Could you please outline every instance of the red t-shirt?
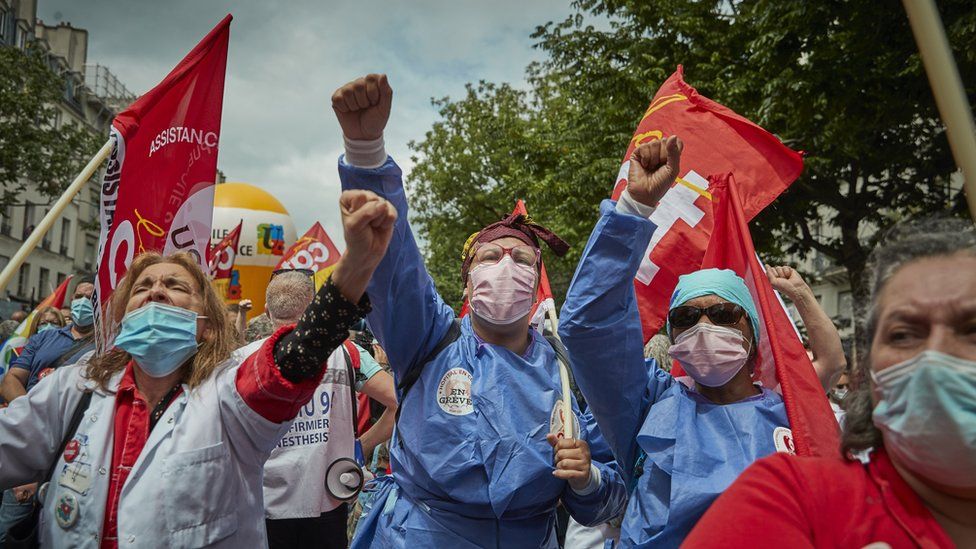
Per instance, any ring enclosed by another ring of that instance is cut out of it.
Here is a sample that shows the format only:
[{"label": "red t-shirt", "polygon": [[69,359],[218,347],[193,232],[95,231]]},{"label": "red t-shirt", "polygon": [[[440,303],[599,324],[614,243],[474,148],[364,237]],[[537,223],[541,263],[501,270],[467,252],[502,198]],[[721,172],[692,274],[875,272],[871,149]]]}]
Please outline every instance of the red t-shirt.
[{"label": "red t-shirt", "polygon": [[806,458],[777,454],[759,460],[743,472],[733,485],[720,496],[698,523],[681,547],[792,547],[864,547],[879,541],[893,547],[951,548],[955,545],[912,489],[896,471],[884,450],[871,453],[871,462],[867,465],[838,458]]}]

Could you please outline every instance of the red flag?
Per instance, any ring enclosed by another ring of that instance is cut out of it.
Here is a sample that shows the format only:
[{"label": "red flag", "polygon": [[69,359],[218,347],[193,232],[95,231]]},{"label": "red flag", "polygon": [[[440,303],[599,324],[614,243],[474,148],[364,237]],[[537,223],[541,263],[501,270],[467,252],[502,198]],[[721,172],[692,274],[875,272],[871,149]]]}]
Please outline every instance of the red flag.
[{"label": "red flag", "polygon": [[681,164],[682,174],[650,218],[657,226],[635,280],[636,291],[646,340],[658,332],[666,319],[667,307],[679,276],[698,269],[712,230],[713,220],[707,176],[716,173],[733,173],[738,181],[746,220],[750,220],[793,182],[802,171],[802,156],[781,143],[775,136],[723,106],[702,96],[683,80],[683,69],[679,66],[677,71],[661,86],[639,124],[625,154],[613,195],[616,199],[626,186],[630,156],[638,144],[673,135],[679,136],[684,142]]},{"label": "red flag", "polygon": [[797,455],[836,456],[839,450],[838,425],[826,399],[823,388],[791,320],[780,303],[757,257],[747,224],[747,217],[740,202],[741,188],[730,175],[710,178],[710,190],[716,202],[713,208],[714,225],[701,267],[731,269],[745,280],[760,315],[755,376],[768,388],[778,387],[784,399],[793,439],[777,440],[777,445],[794,446]]},{"label": "red flag", "polygon": [[317,222],[285,252],[275,269],[309,269],[315,272],[325,269],[337,263],[341,255],[337,248],[320,223]]},{"label": "red flag", "polygon": [[137,100],[115,118],[111,131],[116,141],[101,188],[101,229],[96,287],[99,305],[104,305],[137,254],[152,250],[168,253],[183,251],[193,254],[202,268],[206,269],[206,255],[210,237],[229,27],[232,18],[229,14],[184,58],[162,82]]},{"label": "red flag", "polygon": [[242,229],[243,220],[219,242],[208,251],[208,265],[210,275],[215,279],[222,279],[229,278],[233,269]]}]

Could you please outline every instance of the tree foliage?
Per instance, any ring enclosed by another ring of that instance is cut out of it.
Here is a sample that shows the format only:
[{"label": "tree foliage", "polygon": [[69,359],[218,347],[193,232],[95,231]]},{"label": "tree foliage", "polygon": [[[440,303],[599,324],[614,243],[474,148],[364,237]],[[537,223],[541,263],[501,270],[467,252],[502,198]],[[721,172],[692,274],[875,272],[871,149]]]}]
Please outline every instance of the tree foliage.
[{"label": "tree foliage", "polygon": [[32,46],[24,50],[11,47],[0,47],[0,190],[0,208],[16,204],[19,196],[28,186],[53,199],[59,196],[97,149],[100,142],[80,124],[59,123],[58,103],[63,99],[65,81],[48,66],[44,53]]},{"label": "tree foliage", "polygon": [[[653,0],[579,0],[573,17],[540,26],[533,35],[547,59],[527,68],[529,90],[485,82],[469,87],[465,98],[436,100],[443,118],[414,147],[416,165],[409,179],[416,222],[428,244],[428,264],[447,299],[459,297],[458,254],[466,235],[510,210],[516,198],[524,198],[532,215],[572,243],[574,251],[564,260],[547,259],[557,298],[563,295],[597,213],[599,201],[607,196],[631,133],[658,86],[682,63],[688,81],[704,95],[726,105],[780,136],[789,146],[808,152],[803,176],[753,222],[753,237],[763,253],[776,259],[805,257],[815,252],[846,269],[858,304],[864,302],[863,269],[878,230],[901,218],[943,210],[965,210],[959,186],[949,184],[955,167],[908,21],[900,2],[859,0],[813,2]],[[938,3],[971,104],[976,95],[976,4],[962,0],[948,0]]]}]

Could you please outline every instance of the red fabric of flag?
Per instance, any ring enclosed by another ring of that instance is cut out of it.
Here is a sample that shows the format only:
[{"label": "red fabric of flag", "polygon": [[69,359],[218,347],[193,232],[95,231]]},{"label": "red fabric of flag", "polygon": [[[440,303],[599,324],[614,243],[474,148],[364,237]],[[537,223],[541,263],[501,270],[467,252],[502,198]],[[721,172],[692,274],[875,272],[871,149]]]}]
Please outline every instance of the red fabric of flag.
[{"label": "red fabric of flag", "polygon": [[767,388],[778,388],[784,400],[792,434],[792,442],[798,455],[833,456],[839,453],[838,424],[826,398],[825,393],[792,322],[778,299],[756,254],[740,199],[741,189],[731,175],[709,177],[709,189],[716,202],[713,208],[714,225],[701,268],[731,269],[744,279],[760,315],[755,376]]},{"label": "red fabric of flag", "polygon": [[665,196],[650,218],[657,226],[635,280],[636,291],[646,340],[656,334],[665,322],[668,303],[680,275],[698,270],[713,224],[707,176],[718,173],[733,173],[739,184],[745,218],[750,220],[771,202],[799,176],[802,170],[802,155],[788,148],[769,132],[725,107],[701,95],[683,80],[683,70],[681,66],[660,88],[642,118],[627,149],[612,196],[616,199],[626,186],[630,155],[638,145],[675,134],[685,142],[681,160],[681,176]]},{"label": "red fabric of flag", "polygon": [[285,252],[275,269],[307,269],[317,272],[337,263],[341,255],[337,248],[320,223],[317,222]]},{"label": "red fabric of flag", "polygon": [[96,287],[99,304],[106,304],[135,256],[147,251],[157,251],[167,254],[183,250],[193,255],[203,269],[207,269],[206,256],[210,239],[229,29],[232,17],[228,15],[184,58],[162,82],[138,99],[114,119],[111,132],[116,141],[101,188],[100,205],[101,229]]},{"label": "red fabric of flag", "polygon": [[242,229],[243,220],[219,242],[208,251],[208,259],[209,273],[213,279],[218,280],[230,278],[233,270]]}]

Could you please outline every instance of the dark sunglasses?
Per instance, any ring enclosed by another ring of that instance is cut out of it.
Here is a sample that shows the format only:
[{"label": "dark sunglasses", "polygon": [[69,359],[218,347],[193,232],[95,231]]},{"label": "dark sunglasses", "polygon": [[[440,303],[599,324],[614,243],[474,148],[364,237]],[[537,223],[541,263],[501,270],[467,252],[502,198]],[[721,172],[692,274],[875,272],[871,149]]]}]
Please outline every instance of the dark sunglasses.
[{"label": "dark sunglasses", "polygon": [[284,273],[293,272],[299,273],[305,275],[309,277],[313,277],[316,272],[310,269],[300,268],[283,268],[281,269],[277,269],[273,271],[271,277],[272,279],[277,276]]},{"label": "dark sunglasses", "polygon": [[739,305],[732,303],[719,303],[703,308],[688,306],[679,306],[671,310],[668,315],[668,320],[672,328],[682,329],[694,326],[699,320],[703,314],[707,315],[711,322],[717,325],[735,325],[745,314],[745,310]]}]

